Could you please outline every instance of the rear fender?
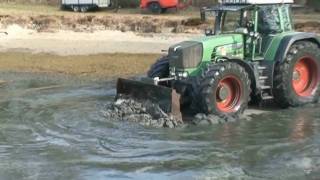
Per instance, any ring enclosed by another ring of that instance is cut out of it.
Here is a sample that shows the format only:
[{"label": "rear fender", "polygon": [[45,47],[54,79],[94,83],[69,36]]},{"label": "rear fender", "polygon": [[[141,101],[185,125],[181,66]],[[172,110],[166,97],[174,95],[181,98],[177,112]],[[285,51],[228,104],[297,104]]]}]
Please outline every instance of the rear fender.
[{"label": "rear fender", "polygon": [[316,43],[320,48],[320,40],[318,36],[314,33],[299,33],[297,34],[289,35],[284,37],[281,41],[275,57],[275,62],[279,63],[283,62],[291,46],[295,43],[301,41],[310,41]]}]

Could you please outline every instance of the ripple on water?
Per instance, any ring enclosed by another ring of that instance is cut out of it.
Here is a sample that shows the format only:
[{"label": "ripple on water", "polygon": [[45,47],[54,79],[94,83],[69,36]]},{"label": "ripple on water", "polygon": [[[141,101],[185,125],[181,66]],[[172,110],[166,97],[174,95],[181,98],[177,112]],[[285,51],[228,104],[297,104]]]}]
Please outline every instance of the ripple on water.
[{"label": "ripple on water", "polygon": [[[219,179],[236,178],[241,179],[269,179],[274,178],[291,179],[312,179],[320,176],[320,123],[319,106],[315,106],[277,111],[269,114],[252,116],[250,121],[240,121],[222,124],[191,126],[173,129],[145,127],[138,124],[121,121],[113,121],[102,116],[107,102],[112,101],[115,92],[113,83],[89,82],[78,82],[71,79],[58,77],[41,77],[37,75],[27,75],[19,76],[6,74],[6,78],[14,80],[0,90],[0,177],[6,179],[116,179],[120,178],[139,179],[204,179],[208,178]],[[59,88],[45,89],[51,85],[59,85]]]}]

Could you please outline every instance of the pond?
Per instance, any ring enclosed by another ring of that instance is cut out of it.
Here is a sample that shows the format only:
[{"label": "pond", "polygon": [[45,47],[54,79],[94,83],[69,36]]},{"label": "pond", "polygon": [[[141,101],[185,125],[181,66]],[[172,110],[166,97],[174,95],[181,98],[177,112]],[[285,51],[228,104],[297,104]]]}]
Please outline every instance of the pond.
[{"label": "pond", "polygon": [[320,177],[320,106],[316,105],[292,109],[280,110],[271,113],[252,115],[248,119],[225,124],[189,126],[174,129],[145,127],[134,123],[106,119],[103,114],[106,103],[112,101],[115,94],[114,81],[92,81],[57,75],[49,75],[25,73],[17,73],[1,72],[1,79],[8,82],[1,85],[0,93],[0,179],[78,179],[82,180],[101,179],[247,179],[316,179]]}]

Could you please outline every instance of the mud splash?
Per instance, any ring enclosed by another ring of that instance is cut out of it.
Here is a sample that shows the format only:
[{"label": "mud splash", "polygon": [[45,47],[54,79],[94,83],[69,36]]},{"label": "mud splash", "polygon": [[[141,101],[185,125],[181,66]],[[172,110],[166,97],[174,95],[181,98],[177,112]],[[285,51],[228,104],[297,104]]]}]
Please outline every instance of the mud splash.
[{"label": "mud splash", "polygon": [[169,128],[182,127],[183,124],[173,117],[164,112],[158,105],[153,103],[149,101],[139,102],[132,99],[120,98],[114,102],[108,103],[105,109],[104,116],[108,119],[133,122],[138,123],[144,126],[156,127],[157,128],[165,127]]}]

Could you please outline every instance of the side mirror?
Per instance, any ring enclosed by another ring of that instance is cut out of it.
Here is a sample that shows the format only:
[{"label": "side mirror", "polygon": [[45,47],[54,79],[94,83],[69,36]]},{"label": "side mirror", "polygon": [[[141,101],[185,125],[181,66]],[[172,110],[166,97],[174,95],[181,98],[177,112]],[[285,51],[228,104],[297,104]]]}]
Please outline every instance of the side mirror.
[{"label": "side mirror", "polygon": [[249,32],[247,28],[238,28],[234,31],[237,33],[247,35],[249,34]]}]

